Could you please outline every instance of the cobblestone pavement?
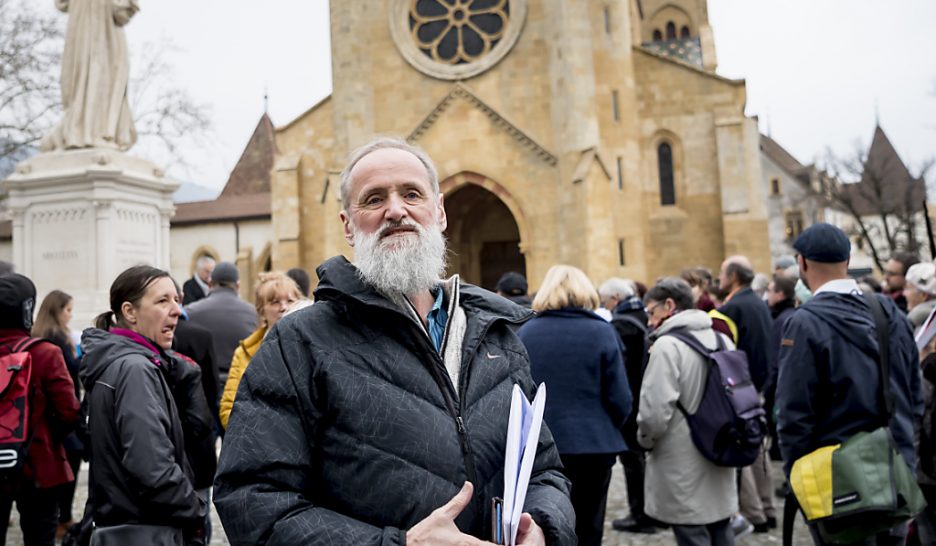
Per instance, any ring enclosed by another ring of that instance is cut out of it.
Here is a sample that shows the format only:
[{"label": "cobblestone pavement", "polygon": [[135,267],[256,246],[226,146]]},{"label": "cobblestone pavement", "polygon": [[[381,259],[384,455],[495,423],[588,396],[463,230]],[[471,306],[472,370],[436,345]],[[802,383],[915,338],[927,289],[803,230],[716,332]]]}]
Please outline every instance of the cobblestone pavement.
[{"label": "cobblestone pavement", "polygon": [[[616,518],[626,517],[629,513],[627,503],[625,483],[621,466],[616,465],[612,479],[607,508],[603,546],[670,546],[676,544],[671,531],[660,531],[653,535],[633,534],[619,532],[611,529],[611,521]],[[752,534],[738,541],[738,546],[764,546],[781,544],[780,530],[778,529],[765,534]],[[75,507],[76,518],[80,514],[87,495],[87,465],[83,463],[79,479],[79,484],[76,492]],[[7,546],[21,546],[22,538],[19,529],[18,516],[14,508],[7,539]],[[213,525],[211,546],[229,545],[216,514],[212,506],[212,519]],[[794,536],[794,546],[808,546],[812,544],[805,527],[800,518]],[[781,474],[779,464],[774,463],[774,475],[778,484]],[[776,498],[778,515],[782,515],[782,501]]]}]

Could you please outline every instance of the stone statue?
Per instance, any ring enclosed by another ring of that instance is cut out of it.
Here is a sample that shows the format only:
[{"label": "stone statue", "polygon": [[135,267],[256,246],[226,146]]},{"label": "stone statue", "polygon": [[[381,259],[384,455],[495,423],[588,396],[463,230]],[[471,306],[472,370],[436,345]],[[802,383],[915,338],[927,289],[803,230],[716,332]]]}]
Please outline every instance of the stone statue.
[{"label": "stone statue", "polygon": [[69,13],[62,64],[61,85],[64,114],[62,121],[39,145],[43,151],[98,147],[127,150],[136,142],[137,136],[127,98],[129,71],[128,52],[123,27],[139,9],[138,0],[53,0],[60,11]]}]

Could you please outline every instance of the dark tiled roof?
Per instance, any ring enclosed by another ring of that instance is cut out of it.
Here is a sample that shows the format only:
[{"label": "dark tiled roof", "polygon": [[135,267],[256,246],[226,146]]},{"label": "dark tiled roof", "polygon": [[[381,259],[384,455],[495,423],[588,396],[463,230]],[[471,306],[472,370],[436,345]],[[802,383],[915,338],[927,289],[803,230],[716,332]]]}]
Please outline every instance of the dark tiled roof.
[{"label": "dark tiled roof", "polygon": [[699,68],[703,67],[701,47],[701,43],[699,38],[686,37],[662,41],[645,42],[640,46],[650,51],[673,59],[681,61]]},{"label": "dark tiled roof", "polygon": [[264,114],[261,118],[255,130],[236,165],[232,171],[225,187],[220,197],[262,193],[268,193],[270,189],[270,178],[277,151],[275,140],[275,129],[268,115]]},{"label": "dark tiled roof", "polygon": [[926,190],[924,180],[920,178],[914,179],[882,129],[877,125],[865,163],[861,181],[843,186],[856,212],[863,216],[884,213],[889,214],[921,211],[926,197]]},{"label": "dark tiled roof", "polygon": [[798,176],[805,167],[801,163],[778,143],[768,135],[760,134],[760,149],[776,164],[793,176]]},{"label": "dark tiled roof", "polygon": [[222,196],[213,201],[206,201],[177,204],[175,216],[171,219],[171,224],[176,226],[183,225],[253,219],[271,219],[271,196],[269,192],[258,194]]}]

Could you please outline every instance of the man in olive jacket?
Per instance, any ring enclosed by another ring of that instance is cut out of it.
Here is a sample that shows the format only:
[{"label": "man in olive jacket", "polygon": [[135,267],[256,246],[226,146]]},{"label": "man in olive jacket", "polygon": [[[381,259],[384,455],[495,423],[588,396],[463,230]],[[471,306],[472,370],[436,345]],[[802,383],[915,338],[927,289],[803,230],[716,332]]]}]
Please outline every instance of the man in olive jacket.
[{"label": "man in olive jacket", "polygon": [[[532,313],[486,291],[460,282],[457,275],[443,282],[446,219],[435,169],[426,154],[401,140],[381,138],[357,150],[342,175],[343,222],[347,241],[356,248],[355,264],[336,256],[318,268],[317,304],[285,317],[272,329],[243,375],[230,419],[215,486],[215,503],[231,544],[413,545],[490,544],[492,497],[502,496],[507,422],[513,385],[518,384],[530,399],[535,389],[530,373],[527,352],[512,330]],[[543,425],[517,540],[518,545],[575,544],[575,517],[552,436]]]}]

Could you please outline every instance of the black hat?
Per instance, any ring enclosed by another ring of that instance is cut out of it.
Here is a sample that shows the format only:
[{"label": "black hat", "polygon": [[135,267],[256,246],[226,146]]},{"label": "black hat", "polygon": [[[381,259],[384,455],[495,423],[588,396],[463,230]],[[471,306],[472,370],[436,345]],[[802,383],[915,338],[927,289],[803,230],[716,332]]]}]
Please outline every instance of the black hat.
[{"label": "black hat", "polygon": [[527,293],[528,285],[524,276],[515,272],[507,272],[501,276],[496,285],[496,291],[513,296],[524,295]]},{"label": "black hat", "polygon": [[33,313],[35,308],[36,292],[35,286],[31,280],[22,275],[14,273],[0,275],[0,328],[13,328],[31,330],[33,323]]},{"label": "black hat", "polygon": [[851,247],[849,239],[841,229],[828,223],[817,223],[805,230],[794,242],[793,247],[804,259],[816,262],[827,263],[838,263],[848,261]]}]

